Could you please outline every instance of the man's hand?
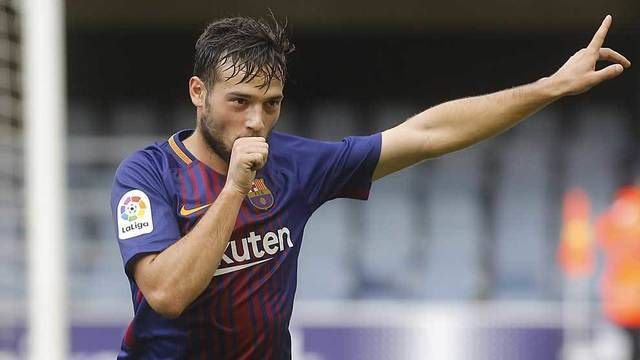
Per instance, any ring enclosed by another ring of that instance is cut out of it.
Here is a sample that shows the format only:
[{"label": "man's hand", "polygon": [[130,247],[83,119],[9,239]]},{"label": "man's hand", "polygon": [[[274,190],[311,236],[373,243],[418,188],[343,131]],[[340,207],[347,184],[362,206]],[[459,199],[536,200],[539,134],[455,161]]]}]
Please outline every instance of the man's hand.
[{"label": "man's hand", "polygon": [[256,171],[264,167],[267,161],[268,153],[268,145],[265,138],[261,137],[244,137],[236,139],[232,149],[227,178],[226,186],[230,186],[235,190],[245,195],[249,192],[252,183],[256,175]]},{"label": "man's hand", "polygon": [[[602,48],[604,42],[612,21],[612,17],[607,15],[588,46],[580,50],[576,53],[554,74],[547,79],[554,82],[558,89],[558,96],[573,95],[585,92],[602,82],[619,76],[625,68],[629,68],[632,64],[623,55],[609,48]],[[597,60],[605,60],[615,63],[600,70],[595,69]]]},{"label": "man's hand", "polygon": [[215,200],[193,228],[184,236],[167,248],[159,252],[146,254],[136,259],[132,266],[135,280],[148,303],[158,314],[172,319],[178,318],[191,303],[207,288],[219,265],[236,223],[239,211],[255,177],[257,171],[267,163],[268,146],[264,137],[247,137],[237,139],[233,145],[224,191],[220,192]]}]

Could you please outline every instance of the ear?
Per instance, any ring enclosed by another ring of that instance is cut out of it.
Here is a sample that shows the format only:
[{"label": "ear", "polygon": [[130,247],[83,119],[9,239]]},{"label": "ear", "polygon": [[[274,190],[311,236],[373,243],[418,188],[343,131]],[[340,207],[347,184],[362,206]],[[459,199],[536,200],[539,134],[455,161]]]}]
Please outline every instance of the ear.
[{"label": "ear", "polygon": [[207,94],[207,89],[204,83],[200,78],[196,76],[192,76],[189,80],[189,94],[192,102],[194,106],[199,107],[204,107],[205,101]]}]

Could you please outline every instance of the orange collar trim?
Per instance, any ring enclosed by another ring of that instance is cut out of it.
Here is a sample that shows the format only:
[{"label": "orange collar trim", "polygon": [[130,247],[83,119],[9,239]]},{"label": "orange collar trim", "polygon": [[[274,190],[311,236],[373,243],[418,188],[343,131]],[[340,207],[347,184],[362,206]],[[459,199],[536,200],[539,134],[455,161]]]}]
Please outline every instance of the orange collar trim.
[{"label": "orange collar trim", "polygon": [[185,165],[189,165],[193,162],[192,161],[189,157],[178,145],[175,139],[177,135],[176,133],[175,135],[171,136],[168,141],[169,144],[172,149],[181,160],[187,164]]}]

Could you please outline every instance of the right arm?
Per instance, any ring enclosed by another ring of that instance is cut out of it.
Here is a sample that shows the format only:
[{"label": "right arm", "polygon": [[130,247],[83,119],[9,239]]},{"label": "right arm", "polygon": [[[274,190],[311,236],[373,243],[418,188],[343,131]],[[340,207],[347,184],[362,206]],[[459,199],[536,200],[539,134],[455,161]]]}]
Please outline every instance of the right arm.
[{"label": "right arm", "polygon": [[[554,74],[537,82],[485,95],[465,98],[446,102],[423,111],[401,124],[382,133],[382,145],[380,157],[373,178],[377,179],[422,161],[464,148],[497,134],[513,126],[523,119],[563,96],[579,94],[588,90],[602,82],[613,78],[621,74],[623,69],[631,66],[630,61],[614,50],[602,47],[612,20],[611,16],[607,16],[587,47],[577,52]],[[597,70],[596,63],[600,60],[613,61],[613,65]]]},{"label": "right arm", "polygon": [[138,286],[150,306],[158,313],[169,318],[176,318],[206,289],[218,267],[234,228],[241,204],[249,190],[257,170],[265,165],[268,152],[268,145],[263,138],[240,138],[234,143],[226,183],[214,202],[189,233],[161,252],[141,256],[133,265],[133,275]]}]

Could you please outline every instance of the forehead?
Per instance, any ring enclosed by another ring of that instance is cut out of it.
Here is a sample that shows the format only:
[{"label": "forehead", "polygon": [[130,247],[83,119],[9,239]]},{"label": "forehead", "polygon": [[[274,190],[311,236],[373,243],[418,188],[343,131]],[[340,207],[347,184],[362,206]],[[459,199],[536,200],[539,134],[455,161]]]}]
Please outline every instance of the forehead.
[{"label": "forehead", "polygon": [[214,84],[214,89],[225,93],[232,92],[237,92],[258,97],[267,97],[282,96],[283,86],[282,81],[274,77],[269,84],[265,87],[265,75],[260,73],[249,81],[241,82],[247,72],[240,70],[234,75],[234,67],[222,66],[219,72],[219,77]]}]

